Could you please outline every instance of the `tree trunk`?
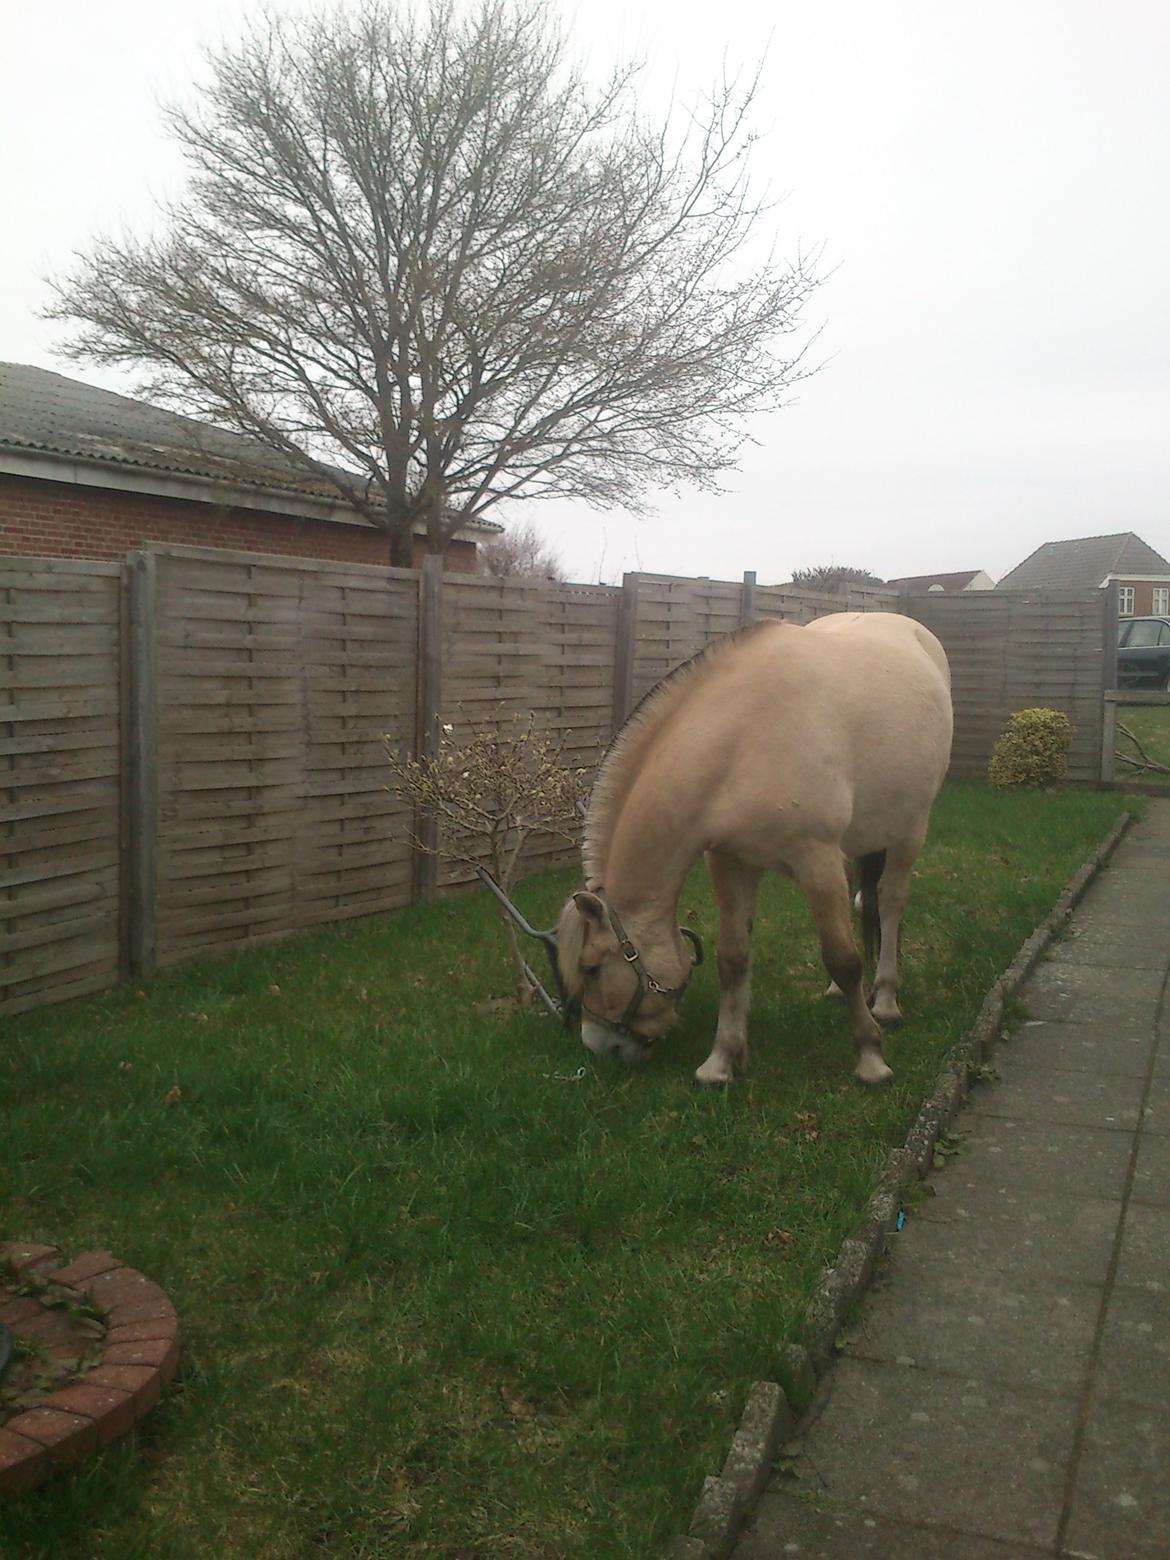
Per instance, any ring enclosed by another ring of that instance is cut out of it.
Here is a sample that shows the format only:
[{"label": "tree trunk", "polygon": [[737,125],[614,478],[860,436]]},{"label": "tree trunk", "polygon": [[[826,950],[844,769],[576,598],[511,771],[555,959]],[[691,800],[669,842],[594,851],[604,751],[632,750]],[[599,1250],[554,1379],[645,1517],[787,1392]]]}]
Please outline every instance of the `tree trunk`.
[{"label": "tree trunk", "polygon": [[401,528],[396,527],[388,532],[389,554],[389,562],[391,567],[411,569],[414,565],[412,528],[408,525]]}]

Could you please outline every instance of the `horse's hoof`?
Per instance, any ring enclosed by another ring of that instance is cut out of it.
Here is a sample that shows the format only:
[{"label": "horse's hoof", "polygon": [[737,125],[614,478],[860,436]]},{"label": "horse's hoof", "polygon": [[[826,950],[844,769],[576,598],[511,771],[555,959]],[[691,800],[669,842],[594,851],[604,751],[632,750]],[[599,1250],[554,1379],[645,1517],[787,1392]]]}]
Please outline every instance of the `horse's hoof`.
[{"label": "horse's hoof", "polygon": [[704,1086],[726,1086],[733,1081],[734,1074],[732,1070],[721,1066],[715,1066],[709,1061],[701,1065],[694,1074],[694,1078],[697,1083]]},{"label": "horse's hoof", "polygon": [[867,1047],[859,1053],[854,1075],[864,1083],[871,1086],[882,1084],[893,1077],[892,1070],[876,1048]]}]

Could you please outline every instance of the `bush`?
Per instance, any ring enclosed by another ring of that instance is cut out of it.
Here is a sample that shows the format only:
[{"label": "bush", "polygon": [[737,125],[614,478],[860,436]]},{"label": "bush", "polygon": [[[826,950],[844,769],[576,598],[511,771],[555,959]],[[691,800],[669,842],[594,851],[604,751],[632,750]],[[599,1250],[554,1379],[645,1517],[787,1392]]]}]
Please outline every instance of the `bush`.
[{"label": "bush", "polygon": [[997,787],[1043,787],[1063,778],[1074,728],[1066,714],[1051,708],[1030,708],[1014,713],[993,750],[988,767],[989,781]]}]

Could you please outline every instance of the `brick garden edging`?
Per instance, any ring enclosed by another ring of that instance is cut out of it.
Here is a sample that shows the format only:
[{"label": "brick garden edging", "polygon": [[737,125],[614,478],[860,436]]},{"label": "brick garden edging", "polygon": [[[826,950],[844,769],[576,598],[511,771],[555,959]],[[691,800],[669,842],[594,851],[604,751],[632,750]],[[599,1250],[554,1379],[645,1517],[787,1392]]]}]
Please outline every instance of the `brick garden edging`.
[{"label": "brick garden edging", "polygon": [[938,1137],[954,1119],[966,1099],[972,1074],[994,1050],[1007,1002],[1014,996],[1071,916],[1074,909],[1133,821],[1126,812],[1059,895],[1054,907],[1023,945],[988,993],[972,1027],[949,1053],[937,1082],[900,1149],[892,1150],[858,1227],[842,1244],[835,1263],[828,1269],[807,1304],[798,1333],[799,1340],[781,1351],[784,1383],[755,1382],[721,1474],[706,1478],[687,1534],[676,1539],[672,1560],[727,1560],[741,1525],[765,1486],[777,1449],[789,1436],[831,1360],[843,1323],[866,1287],[901,1212],[905,1187],[929,1173]]},{"label": "brick garden edging", "polygon": [[[66,1467],[123,1435],[154,1406],[178,1367],[179,1331],[175,1308],[161,1287],[125,1265],[109,1251],[92,1251],[61,1267],[57,1247],[0,1242],[0,1259],[19,1273],[35,1274],[80,1291],[105,1313],[105,1345],[100,1361],[32,1407],[0,1424],[0,1501],[34,1488],[60,1468]],[[19,1338],[24,1301],[18,1299],[0,1307],[0,1321],[8,1321]]]}]

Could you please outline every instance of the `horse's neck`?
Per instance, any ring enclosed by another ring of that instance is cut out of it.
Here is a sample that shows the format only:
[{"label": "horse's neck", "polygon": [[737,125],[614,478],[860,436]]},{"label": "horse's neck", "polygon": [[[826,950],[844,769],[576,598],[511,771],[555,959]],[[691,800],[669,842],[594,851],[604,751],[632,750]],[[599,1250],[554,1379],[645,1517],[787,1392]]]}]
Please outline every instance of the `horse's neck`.
[{"label": "horse's neck", "polygon": [[633,919],[643,933],[665,927],[669,933],[676,924],[678,902],[688,873],[701,852],[701,843],[684,827],[679,828],[677,815],[639,793],[638,786],[627,797],[611,835],[605,870],[605,889],[620,913]]}]

